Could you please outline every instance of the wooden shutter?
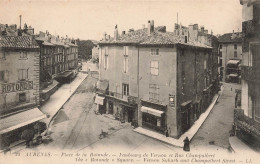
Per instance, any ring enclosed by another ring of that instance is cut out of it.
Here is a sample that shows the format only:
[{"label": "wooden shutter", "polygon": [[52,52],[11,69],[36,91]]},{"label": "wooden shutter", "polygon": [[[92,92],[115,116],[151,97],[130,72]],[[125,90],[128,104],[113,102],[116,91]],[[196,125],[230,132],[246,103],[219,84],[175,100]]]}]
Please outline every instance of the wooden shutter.
[{"label": "wooden shutter", "polygon": [[4,72],[4,81],[7,82],[9,81],[9,72],[10,71],[6,70]]}]

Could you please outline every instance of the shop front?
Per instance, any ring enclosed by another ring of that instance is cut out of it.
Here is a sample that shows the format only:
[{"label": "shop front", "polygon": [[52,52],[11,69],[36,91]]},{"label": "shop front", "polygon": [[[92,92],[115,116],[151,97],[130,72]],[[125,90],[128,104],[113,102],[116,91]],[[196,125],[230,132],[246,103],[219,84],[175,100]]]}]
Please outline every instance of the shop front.
[{"label": "shop front", "polygon": [[136,118],[135,113],[136,115],[136,112],[137,106],[133,106],[125,104],[119,104],[121,105],[122,113],[120,119],[124,121],[125,122],[127,122],[132,123],[137,121]]},{"label": "shop front", "polygon": [[9,115],[5,117],[3,116],[0,120],[0,147],[1,149],[5,147],[6,145],[7,147],[11,144],[10,143],[17,141],[21,139],[21,135],[24,130],[29,129],[33,129],[34,125],[39,121],[47,117],[46,116],[46,115],[41,112],[38,108],[33,108],[31,109],[25,110],[15,114]]},{"label": "shop front", "polygon": [[151,107],[143,106],[141,107],[142,117],[142,126],[146,128],[154,130],[161,133],[164,133],[166,128],[165,121],[165,112],[161,110],[152,108]]},{"label": "shop front", "polygon": [[107,113],[106,112],[106,110],[105,103],[106,105],[105,101],[105,97],[101,96],[97,94],[96,93],[95,102],[97,104],[97,108],[96,111],[97,111],[101,114]]},{"label": "shop front", "polygon": [[192,103],[191,105],[192,101],[190,100],[188,101],[187,101],[181,104],[181,118],[182,134],[186,132],[191,126],[194,119],[193,120],[195,113],[192,109]]}]

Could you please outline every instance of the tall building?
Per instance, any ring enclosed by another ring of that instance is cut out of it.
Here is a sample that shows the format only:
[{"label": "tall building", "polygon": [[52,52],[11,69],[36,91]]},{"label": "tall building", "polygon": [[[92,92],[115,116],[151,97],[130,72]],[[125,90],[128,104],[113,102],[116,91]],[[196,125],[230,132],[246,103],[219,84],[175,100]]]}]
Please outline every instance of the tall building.
[{"label": "tall building", "polygon": [[57,80],[60,82],[64,82],[64,80],[70,81],[77,73],[78,69],[78,48],[75,41],[71,39],[67,38],[60,38],[59,36],[55,36],[51,35],[47,30],[46,33],[41,32],[37,35],[36,40],[40,47],[40,85],[41,89],[40,92],[41,102],[46,101],[50,96],[52,94],[56,91],[58,84]]},{"label": "tall building", "polygon": [[15,32],[18,35],[8,35],[8,29],[3,29],[0,38],[0,133],[1,145],[3,145],[2,141],[4,140],[6,145],[12,142],[20,139],[20,133],[25,129],[32,126],[36,122],[46,117],[38,108],[39,104],[39,100],[40,78],[39,74],[40,68],[40,49],[33,36],[21,36]]},{"label": "tall building", "polygon": [[[229,33],[221,35],[218,39],[219,39],[219,62],[220,70],[219,68],[220,76],[221,80],[224,81],[228,82],[232,75],[234,76],[234,79],[236,74],[238,79],[240,75],[240,69],[238,65],[240,65],[242,58],[242,33],[240,32],[234,32],[233,30],[233,33]],[[236,68],[238,69],[233,71],[232,70]],[[231,67],[228,66],[231,65]]]},{"label": "tall building", "polygon": [[[162,133],[168,132],[171,137],[177,138],[191,127],[192,125],[206,109],[210,103],[213,96],[218,90],[218,75],[217,70],[218,66],[217,59],[217,49],[218,45],[217,38],[198,29],[196,24],[191,26],[184,32],[185,27],[178,25],[173,32],[167,32],[165,26],[155,28],[153,20],[148,22],[148,27],[137,30],[130,29],[128,33],[122,32],[122,36],[118,34],[117,25],[114,32],[114,38],[108,37],[105,33],[102,41],[99,44],[99,64],[100,71],[99,80],[97,84],[97,93],[95,102],[97,103],[99,111],[122,121],[132,122],[142,127]],[[190,36],[191,32],[194,37]]]},{"label": "tall building", "polygon": [[234,124],[235,130],[237,137],[244,141],[250,145],[255,148],[260,149],[260,31],[260,0],[241,0],[240,2],[243,7],[243,19],[242,26],[243,38],[242,49],[243,53],[242,58],[242,74],[241,72],[242,80],[242,94],[241,109],[235,109]]}]

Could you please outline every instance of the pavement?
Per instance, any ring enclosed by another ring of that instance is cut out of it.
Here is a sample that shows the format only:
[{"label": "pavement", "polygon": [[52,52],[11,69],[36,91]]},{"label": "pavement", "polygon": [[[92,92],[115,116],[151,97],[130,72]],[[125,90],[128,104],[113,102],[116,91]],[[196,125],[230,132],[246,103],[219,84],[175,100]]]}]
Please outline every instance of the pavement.
[{"label": "pavement", "polygon": [[184,145],[183,140],[187,137],[191,140],[200,128],[201,126],[207,118],[209,114],[213,108],[217,101],[219,97],[222,93],[223,89],[223,87],[221,87],[221,91],[216,95],[213,97],[213,101],[212,102],[204,113],[202,113],[197,121],[195,121],[191,128],[188,131],[181,135],[179,139],[177,139],[170,137],[166,137],[166,136],[156,132],[146,129],[139,127],[133,130],[136,132],[144,135],[149,136],[153,138],[169,144],[179,147],[183,147]]},{"label": "pavement", "polygon": [[39,108],[43,113],[47,115],[47,118],[43,119],[42,121],[48,124],[49,124],[52,119],[59,110],[64,104],[71,96],[76,90],[78,87],[87,76],[88,75],[80,72],[79,72],[75,79],[70,83],[68,84],[63,84],[50,98],[44,105]]}]

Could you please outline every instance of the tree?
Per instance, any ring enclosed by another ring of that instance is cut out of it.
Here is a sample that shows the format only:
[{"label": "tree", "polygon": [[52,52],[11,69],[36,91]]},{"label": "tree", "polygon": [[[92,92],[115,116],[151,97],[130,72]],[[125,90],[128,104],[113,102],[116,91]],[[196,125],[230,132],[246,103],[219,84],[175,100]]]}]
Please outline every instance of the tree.
[{"label": "tree", "polygon": [[87,60],[91,58],[92,54],[92,48],[96,45],[90,40],[78,40],[80,39],[77,40],[78,46],[78,54],[80,58],[85,59]]}]

